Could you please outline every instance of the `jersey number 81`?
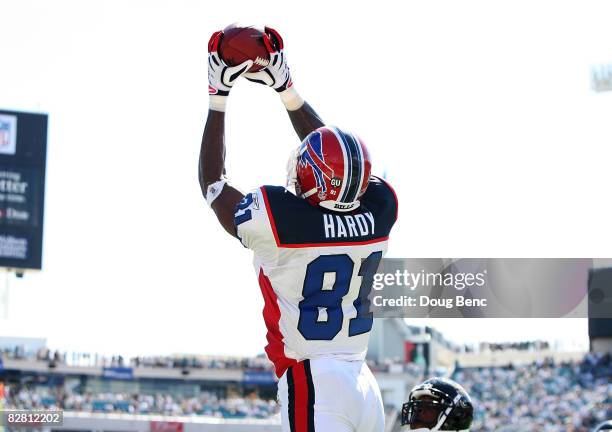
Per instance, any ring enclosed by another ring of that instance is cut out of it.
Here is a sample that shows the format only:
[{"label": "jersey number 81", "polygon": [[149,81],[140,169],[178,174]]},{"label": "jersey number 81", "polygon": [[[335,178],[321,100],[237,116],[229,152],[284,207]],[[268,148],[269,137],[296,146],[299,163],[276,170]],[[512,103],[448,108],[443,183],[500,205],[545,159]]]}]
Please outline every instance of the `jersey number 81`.
[{"label": "jersey number 81", "polygon": [[[332,340],[341,330],[344,316],[342,308],[342,299],[348,294],[353,273],[354,262],[346,253],[337,255],[322,255],[308,264],[306,272],[302,294],[304,298],[299,304],[300,313],[298,325],[298,329],[306,340]],[[370,303],[368,297],[371,291],[374,276],[382,257],[382,252],[378,251],[370,254],[361,264],[358,275],[362,277],[359,294],[353,305],[357,313],[356,317],[349,320],[349,336],[354,336],[369,332],[373,324],[373,315],[369,310]],[[324,277],[326,273],[335,273],[335,281],[331,290],[323,290]],[[327,314],[327,320],[319,321],[319,309],[324,309]]]}]

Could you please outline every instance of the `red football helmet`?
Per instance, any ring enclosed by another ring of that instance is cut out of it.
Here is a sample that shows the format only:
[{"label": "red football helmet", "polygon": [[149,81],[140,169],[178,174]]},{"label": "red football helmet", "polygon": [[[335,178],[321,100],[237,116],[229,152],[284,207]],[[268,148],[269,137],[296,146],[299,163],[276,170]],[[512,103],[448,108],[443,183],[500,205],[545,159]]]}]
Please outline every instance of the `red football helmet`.
[{"label": "red football helmet", "polygon": [[327,209],[342,212],[352,211],[361,205],[359,199],[368,187],[371,168],[371,163],[368,151],[362,141],[353,134],[345,132],[336,127],[330,126],[324,126],[313,131],[304,139],[290,161],[288,166],[289,176],[289,183],[295,185],[296,193],[314,206],[319,205]]}]

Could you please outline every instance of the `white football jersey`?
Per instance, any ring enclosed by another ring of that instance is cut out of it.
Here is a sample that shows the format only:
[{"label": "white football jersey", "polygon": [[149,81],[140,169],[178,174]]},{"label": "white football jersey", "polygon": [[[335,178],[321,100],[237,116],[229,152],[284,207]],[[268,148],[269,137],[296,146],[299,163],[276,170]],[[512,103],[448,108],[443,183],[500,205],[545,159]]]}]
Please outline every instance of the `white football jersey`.
[{"label": "white football jersey", "polygon": [[373,276],[381,259],[386,253],[389,233],[397,217],[397,199],[391,187],[381,179],[372,176],[366,193],[361,197],[361,206],[350,213],[337,213],[314,207],[305,200],[297,197],[284,187],[264,186],[246,195],[242,202],[238,204],[235,216],[236,233],[243,245],[254,251],[254,264],[265,303],[263,313],[268,332],[266,353],[275,366],[277,377],[281,376],[287,368],[304,359],[327,358],[346,360],[364,360],[373,321],[367,297],[370,293]]}]

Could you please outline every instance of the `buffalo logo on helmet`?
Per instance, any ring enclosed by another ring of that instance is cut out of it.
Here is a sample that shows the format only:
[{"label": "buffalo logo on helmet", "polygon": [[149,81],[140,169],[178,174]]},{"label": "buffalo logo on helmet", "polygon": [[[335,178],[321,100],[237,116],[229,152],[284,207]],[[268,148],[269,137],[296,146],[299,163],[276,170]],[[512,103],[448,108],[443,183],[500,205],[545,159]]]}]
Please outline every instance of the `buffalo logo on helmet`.
[{"label": "buffalo logo on helmet", "polygon": [[320,206],[329,210],[344,212],[349,212],[360,206],[359,199],[368,186],[371,166],[369,155],[361,140],[354,135],[343,131],[336,127],[330,126],[323,126],[311,132],[304,140],[288,164],[288,175],[289,183],[295,185],[296,193],[313,205]]},{"label": "buffalo logo on helmet", "polygon": [[302,168],[309,166],[313,173],[315,180],[318,193],[318,197],[322,200],[326,199],[327,195],[327,187],[324,178],[328,178],[333,186],[341,184],[341,180],[334,176],[334,170],[325,163],[323,152],[323,142],[321,132],[314,132],[302,146],[298,162]]}]

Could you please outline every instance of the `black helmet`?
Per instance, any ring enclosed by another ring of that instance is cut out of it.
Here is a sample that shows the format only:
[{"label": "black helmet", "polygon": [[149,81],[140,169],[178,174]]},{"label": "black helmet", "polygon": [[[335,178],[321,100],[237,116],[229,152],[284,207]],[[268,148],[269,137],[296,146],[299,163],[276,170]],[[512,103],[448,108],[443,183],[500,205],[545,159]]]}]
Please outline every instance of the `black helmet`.
[{"label": "black helmet", "polygon": [[469,396],[462,386],[452,380],[444,378],[432,378],[413,388],[409,396],[409,401],[403,404],[402,411],[402,425],[417,426],[414,428],[426,428],[436,431],[461,431],[468,430],[473,420],[473,405]]},{"label": "black helmet", "polygon": [[594,432],[607,431],[612,431],[612,420],[608,420],[600,424],[593,430]]}]

